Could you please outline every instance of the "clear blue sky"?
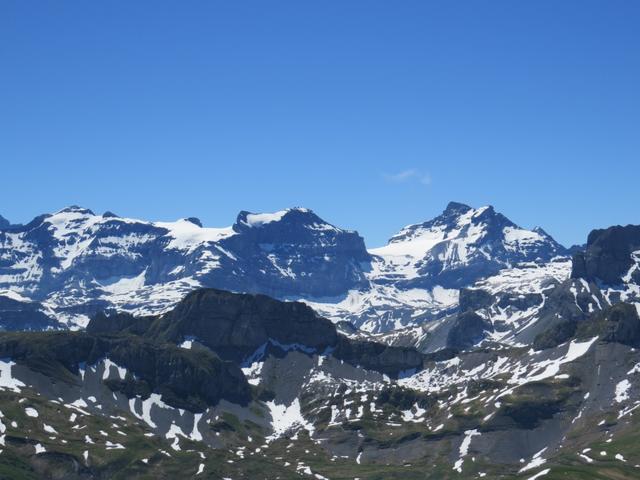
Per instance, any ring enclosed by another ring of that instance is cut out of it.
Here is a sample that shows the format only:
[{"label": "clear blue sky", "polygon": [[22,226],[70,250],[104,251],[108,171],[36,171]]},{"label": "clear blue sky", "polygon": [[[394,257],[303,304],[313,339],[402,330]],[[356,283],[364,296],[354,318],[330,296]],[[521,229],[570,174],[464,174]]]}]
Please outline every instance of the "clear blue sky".
[{"label": "clear blue sky", "polygon": [[4,0],[0,4],[0,214],[17,223],[73,203],[134,217],[164,220],[196,215],[209,226],[231,225],[239,210],[266,211],[304,205],[338,226],[357,229],[372,247],[381,244],[401,227],[435,216],[451,199],[476,206],[491,204],[522,226],[540,225],[565,244],[584,242],[589,229],[617,223],[640,223],[640,2],[636,0],[522,1],[224,1],[54,1]]}]

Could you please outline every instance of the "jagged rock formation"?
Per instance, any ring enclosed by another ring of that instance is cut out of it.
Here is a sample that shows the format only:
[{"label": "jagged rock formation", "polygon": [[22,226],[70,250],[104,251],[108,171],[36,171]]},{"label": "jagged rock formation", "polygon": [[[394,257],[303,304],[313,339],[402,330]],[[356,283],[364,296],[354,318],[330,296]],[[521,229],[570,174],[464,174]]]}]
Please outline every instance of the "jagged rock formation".
[{"label": "jagged rock formation", "polygon": [[[625,227],[618,226],[592,231],[589,235],[585,251],[576,253],[573,258],[572,278],[583,278],[589,281],[599,281],[605,284],[614,286],[632,280],[640,284],[640,271],[633,267],[637,262],[637,253],[640,249],[640,226],[629,225]],[[627,274],[631,275],[628,279],[623,278]]]}]

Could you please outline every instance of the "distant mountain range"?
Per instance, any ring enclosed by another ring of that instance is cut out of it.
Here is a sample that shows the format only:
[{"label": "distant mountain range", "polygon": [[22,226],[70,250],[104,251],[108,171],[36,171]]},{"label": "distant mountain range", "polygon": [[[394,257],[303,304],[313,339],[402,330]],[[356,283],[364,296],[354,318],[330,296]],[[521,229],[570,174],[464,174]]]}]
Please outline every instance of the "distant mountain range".
[{"label": "distant mountain range", "polygon": [[333,226],[308,209],[294,208],[273,213],[240,212],[234,224],[226,228],[206,228],[194,217],[171,222],[150,222],[119,217],[110,212],[98,216],[88,209],[73,206],[52,214],[41,215],[26,225],[10,225],[7,220],[0,224],[0,287],[41,303],[61,322],[70,326],[85,326],[91,314],[110,308],[142,314],[166,311],[190,291],[201,286],[240,292],[264,293],[275,298],[304,300],[332,320],[347,320],[369,332],[381,332],[412,324],[422,319],[437,318],[456,309],[458,289],[522,263],[547,264],[553,260],[568,258],[568,251],[541,229],[522,229],[490,207],[475,209],[459,203],[450,203],[441,215],[430,221],[405,227],[382,248],[367,250],[363,239],[355,232]]},{"label": "distant mountain range", "polygon": [[566,250],[541,229],[523,230],[490,207],[476,209],[453,202],[434,220],[406,227],[381,248],[368,250],[359,234],[330,225],[308,210],[297,208],[269,214],[240,213],[234,226],[221,229],[204,228],[196,218],[167,223],[137,221],[74,207],[37,218],[25,226],[6,223],[0,230],[0,351],[0,478],[108,478],[359,479],[612,480],[637,478],[640,467],[640,226],[616,226],[591,232],[584,247]]}]

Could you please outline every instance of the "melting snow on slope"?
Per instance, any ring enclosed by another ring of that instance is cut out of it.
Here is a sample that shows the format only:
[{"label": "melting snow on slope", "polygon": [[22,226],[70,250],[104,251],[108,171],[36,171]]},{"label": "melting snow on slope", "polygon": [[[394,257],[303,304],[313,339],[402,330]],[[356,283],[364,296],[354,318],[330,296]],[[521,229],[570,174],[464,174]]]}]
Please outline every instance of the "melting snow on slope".
[{"label": "melting snow on slope", "polygon": [[314,426],[310,423],[306,421],[302,415],[298,397],[288,406],[281,404],[277,404],[273,401],[265,402],[269,409],[272,419],[272,424],[273,434],[267,438],[267,442],[274,440],[279,437],[294,429],[300,428],[304,428],[311,434],[314,430]]},{"label": "melting snow on slope", "polygon": [[536,480],[541,477],[547,475],[550,471],[550,469],[548,468],[544,470],[543,470],[532,476],[527,479],[528,480]]},{"label": "melting snow on slope", "polygon": [[[391,285],[371,284],[369,289],[363,291],[354,289],[339,297],[319,298],[295,298],[307,304],[323,316],[335,322],[346,320],[360,320],[369,319],[361,324],[357,322],[362,330],[370,332],[400,328],[412,322],[415,317],[427,312],[447,310],[455,306],[458,301],[458,289],[447,289],[437,286],[430,290],[416,288],[403,290]],[[385,321],[381,320],[384,315]]]},{"label": "melting snow on slope", "polygon": [[26,415],[30,417],[36,418],[39,416],[38,411],[31,407],[26,407],[25,410]]},{"label": "melting snow on slope", "polygon": [[119,379],[122,380],[126,379],[127,369],[119,366],[107,358],[104,360],[104,369],[102,379],[105,380],[109,379],[111,375],[112,368],[115,368],[118,374]]},{"label": "melting snow on slope", "polygon": [[133,290],[139,289],[145,286],[146,269],[136,276],[126,277],[117,277],[100,281],[99,284],[102,290],[111,294],[126,294]]},{"label": "melting snow on slope", "polygon": [[573,341],[566,345],[566,354],[556,353],[557,358],[546,358],[538,361],[538,357],[548,354],[545,352],[533,352],[516,361],[505,357],[499,357],[493,362],[484,363],[470,369],[462,369],[459,356],[447,361],[436,363],[433,367],[425,369],[415,374],[404,377],[397,380],[397,384],[417,390],[428,392],[438,392],[456,385],[462,385],[473,379],[488,379],[506,374],[511,375],[508,381],[511,386],[498,394],[496,398],[512,393],[516,388],[527,383],[538,381],[553,377],[558,374],[562,365],[576,360],[586,353],[598,338],[594,337],[588,341],[582,342]]},{"label": "melting snow on slope", "polygon": [[532,245],[532,244],[544,242],[544,238],[538,232],[508,226],[503,229],[504,238],[508,248],[517,248],[521,245]]},{"label": "melting snow on slope", "polygon": [[12,375],[12,366],[17,365],[13,361],[6,359],[2,359],[0,362],[0,388],[4,389],[8,389],[16,392],[20,392],[20,387],[25,387],[24,383],[16,379]]},{"label": "melting snow on slope", "polygon": [[480,436],[480,433],[476,429],[465,431],[465,436],[460,446],[459,451],[459,459],[455,463],[453,469],[459,472],[457,473],[462,473],[462,467],[464,462],[464,458],[468,453],[469,448],[471,444],[471,441],[474,436]]},{"label": "melting snow on slope", "polygon": [[54,428],[49,425],[45,424],[43,424],[43,428],[45,432],[52,434],[57,435],[58,433]]},{"label": "melting snow on slope", "polygon": [[616,385],[615,394],[615,401],[618,403],[622,403],[630,397],[628,392],[632,384],[626,379],[625,379],[621,381]]},{"label": "melting snow on slope", "polygon": [[141,400],[142,406],[142,412],[140,415],[136,410],[136,401],[140,397],[136,397],[129,399],[129,406],[132,413],[138,418],[145,421],[151,428],[158,428],[151,418],[151,411],[153,406],[166,409],[171,409],[171,407],[163,402],[160,395],[156,393],[152,393],[146,400]]},{"label": "melting snow on slope", "polygon": [[190,350],[193,346],[193,342],[198,340],[193,336],[186,336],[182,342],[178,345],[181,348]]},{"label": "melting snow on slope", "polygon": [[519,474],[520,473],[536,468],[546,463],[546,459],[542,458],[542,454],[548,449],[546,447],[539,451],[533,456],[531,461],[525,466],[519,470]]}]

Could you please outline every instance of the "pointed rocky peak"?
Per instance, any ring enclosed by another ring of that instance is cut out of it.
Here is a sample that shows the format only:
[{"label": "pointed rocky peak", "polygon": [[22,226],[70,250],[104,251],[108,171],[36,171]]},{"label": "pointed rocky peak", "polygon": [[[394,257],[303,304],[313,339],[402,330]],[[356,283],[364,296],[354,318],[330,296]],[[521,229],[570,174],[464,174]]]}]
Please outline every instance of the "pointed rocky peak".
[{"label": "pointed rocky peak", "polygon": [[[405,227],[383,247],[370,250],[372,254],[382,257],[385,266],[381,268],[383,279],[398,279],[397,271],[406,278],[408,287],[439,285],[448,288],[459,288],[470,284],[480,278],[495,274],[501,269],[523,262],[546,262],[559,255],[566,255],[566,250],[548,235],[520,227],[490,206],[475,208],[459,203],[451,202],[442,214],[426,222]],[[385,276],[387,271],[392,272],[390,277]]]},{"label": "pointed rocky peak", "polygon": [[201,228],[203,228],[203,225],[200,219],[196,217],[187,217],[189,218],[185,218],[184,220],[193,224]]},{"label": "pointed rocky peak", "polygon": [[443,212],[443,215],[454,215],[452,214],[458,215],[463,214],[467,212],[473,208],[462,203],[452,201],[448,203],[448,204]]},{"label": "pointed rocky peak", "polygon": [[53,231],[55,236],[60,238],[79,232],[99,219],[91,210],[74,205],[72,205],[54,213],[46,216],[43,223],[49,224],[49,228]]},{"label": "pointed rocky peak", "polygon": [[68,213],[90,216],[88,215],[93,216],[95,215],[93,211],[92,210],[75,205],[71,205],[55,213],[54,215],[61,214],[70,214]]},{"label": "pointed rocky peak", "polygon": [[10,222],[1,215],[0,216],[0,229],[3,229],[8,227],[11,225]]},{"label": "pointed rocky peak", "polygon": [[450,202],[442,214],[426,222],[407,226],[389,240],[389,244],[419,241],[432,246],[444,240],[467,237],[474,243],[484,238],[489,238],[493,241],[497,240],[507,243],[550,243],[559,253],[564,253],[564,248],[540,227],[530,230],[522,228],[500,213],[495,211],[494,207],[490,205],[476,208],[457,202]]},{"label": "pointed rocky peak", "polygon": [[442,213],[433,219],[420,223],[407,226],[389,240],[389,244],[398,243],[402,243],[415,240],[428,242],[430,244],[439,242],[451,236],[450,232],[459,231],[472,224],[477,224],[490,221],[494,218],[509,222],[508,220],[500,214],[496,214],[492,206],[488,206],[475,209],[465,204],[454,202],[450,202]]},{"label": "pointed rocky peak", "polygon": [[118,218],[120,217],[116,214],[110,211],[105,211],[102,216],[104,218]]}]

